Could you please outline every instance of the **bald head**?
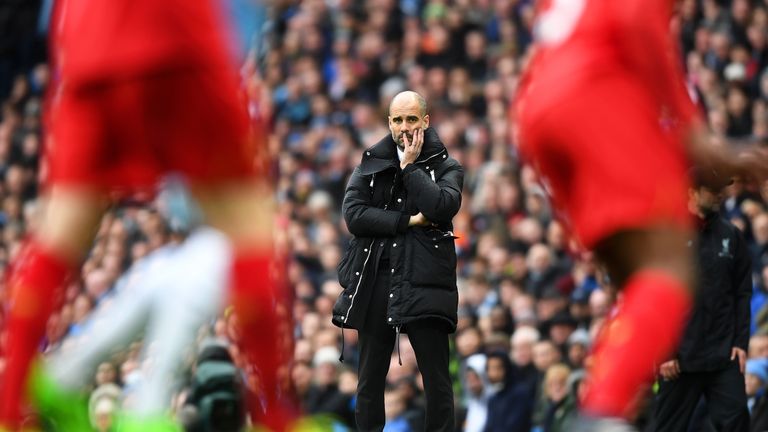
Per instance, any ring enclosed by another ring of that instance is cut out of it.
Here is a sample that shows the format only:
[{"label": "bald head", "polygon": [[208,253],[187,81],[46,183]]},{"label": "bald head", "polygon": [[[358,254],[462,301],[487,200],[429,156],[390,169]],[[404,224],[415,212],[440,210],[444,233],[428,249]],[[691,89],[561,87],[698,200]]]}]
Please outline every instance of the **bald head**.
[{"label": "bald head", "polygon": [[405,135],[410,143],[413,138],[413,133],[417,130],[423,130],[429,127],[429,115],[426,114],[427,108],[425,99],[418,93],[411,91],[404,91],[396,95],[392,100],[389,106],[389,126],[392,137],[399,148],[404,148],[403,136]]},{"label": "bald head", "polygon": [[399,93],[393,98],[389,106],[389,115],[391,115],[393,107],[406,105],[416,104],[419,108],[420,113],[422,117],[426,115],[427,111],[427,105],[426,101],[423,96],[418,93],[413,91],[408,90]]}]

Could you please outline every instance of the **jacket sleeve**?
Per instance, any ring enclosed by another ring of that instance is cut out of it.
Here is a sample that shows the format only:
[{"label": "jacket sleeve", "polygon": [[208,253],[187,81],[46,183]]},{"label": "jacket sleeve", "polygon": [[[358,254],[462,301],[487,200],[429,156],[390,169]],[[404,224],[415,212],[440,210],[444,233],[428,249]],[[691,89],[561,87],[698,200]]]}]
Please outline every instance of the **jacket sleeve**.
[{"label": "jacket sleeve", "polygon": [[342,208],[344,218],[350,233],[357,237],[390,237],[407,230],[410,215],[399,211],[387,210],[373,206],[371,202],[371,191],[368,181],[359,171],[359,167],[354,170],[351,176],[345,192]]},{"label": "jacket sleeve", "polygon": [[423,170],[412,164],[408,165],[403,171],[403,181],[409,196],[413,196],[418,210],[430,221],[436,223],[450,223],[461,207],[462,192],[464,173],[463,168],[456,161],[448,160],[452,165],[435,181]]},{"label": "jacket sleeve", "polygon": [[734,346],[747,351],[750,333],[751,321],[752,272],[751,269],[751,259],[746,247],[744,239],[738,230],[734,229],[734,235],[737,247],[735,251],[736,257],[733,278],[736,300],[735,304],[736,308],[736,333],[734,342]]}]

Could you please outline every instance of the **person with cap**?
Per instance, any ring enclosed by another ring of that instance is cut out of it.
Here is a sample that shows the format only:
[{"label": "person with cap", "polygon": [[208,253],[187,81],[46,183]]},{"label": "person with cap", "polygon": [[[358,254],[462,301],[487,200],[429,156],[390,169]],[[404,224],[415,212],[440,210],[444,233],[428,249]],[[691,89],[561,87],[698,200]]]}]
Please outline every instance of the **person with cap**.
[{"label": "person with cap", "polygon": [[697,258],[696,299],[685,331],[675,357],[661,364],[659,370],[661,377],[655,411],[654,431],[686,431],[701,396],[706,399],[709,417],[716,430],[733,432],[749,430],[749,422],[744,379],[750,328],[751,274],[751,262],[745,241],[737,228],[719,215],[722,189],[732,181],[712,170],[705,171],[691,170],[693,185],[689,192],[689,209],[698,219],[698,240],[690,243]]},{"label": "person with cap", "polygon": [[562,357],[565,357],[567,353],[567,343],[570,336],[577,328],[578,324],[576,320],[566,311],[560,311],[553,316],[545,326],[549,335],[549,338],[557,347],[561,351]]},{"label": "person with cap", "polygon": [[488,404],[491,393],[488,380],[486,374],[486,366],[487,358],[485,354],[474,354],[467,359],[464,375],[463,385],[465,388],[465,401],[466,412],[463,421],[463,426],[462,430],[466,432],[482,432],[485,426],[488,414]]},{"label": "person with cap", "polygon": [[588,330],[582,328],[576,330],[569,336],[567,344],[568,349],[567,354],[568,363],[573,370],[579,370],[584,368],[586,360],[591,344],[591,338]]}]

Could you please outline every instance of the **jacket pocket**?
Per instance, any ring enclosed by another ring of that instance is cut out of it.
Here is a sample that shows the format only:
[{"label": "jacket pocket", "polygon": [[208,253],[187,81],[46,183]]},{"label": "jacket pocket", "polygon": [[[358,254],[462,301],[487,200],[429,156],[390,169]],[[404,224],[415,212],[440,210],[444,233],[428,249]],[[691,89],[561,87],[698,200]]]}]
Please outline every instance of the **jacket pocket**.
[{"label": "jacket pocket", "polygon": [[351,305],[351,291],[345,289],[338,297],[334,304],[333,308],[332,317],[332,321],[335,325],[340,326],[346,321],[347,315]]},{"label": "jacket pocket", "polygon": [[337,273],[339,282],[342,287],[348,288],[353,281],[352,275],[354,267],[353,262],[355,261],[354,257],[356,253],[357,238],[352,238],[337,267]]},{"label": "jacket pocket", "polygon": [[410,281],[412,286],[417,289],[423,287],[450,289],[455,289],[456,283],[456,268],[457,260],[455,248],[455,237],[452,232],[448,232],[437,229],[414,229],[412,237],[411,268],[411,274]]}]

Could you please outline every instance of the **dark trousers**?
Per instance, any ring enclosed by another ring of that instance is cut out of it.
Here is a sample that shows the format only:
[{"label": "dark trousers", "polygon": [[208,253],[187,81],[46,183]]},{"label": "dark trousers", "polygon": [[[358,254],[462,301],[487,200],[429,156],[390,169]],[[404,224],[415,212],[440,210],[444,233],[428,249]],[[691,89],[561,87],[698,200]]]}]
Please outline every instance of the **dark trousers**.
[{"label": "dark trousers", "polygon": [[[369,304],[365,324],[359,332],[359,347],[360,355],[358,388],[356,407],[356,423],[358,431],[382,431],[385,423],[384,394],[386,379],[395,342],[395,330],[387,322],[386,312],[390,283],[389,272],[380,269],[375,280],[372,297]],[[428,321],[417,321],[407,324],[408,337],[414,349],[417,362],[423,378],[426,400],[425,431],[454,431],[454,409],[452,385],[449,373],[449,343],[447,334]]]},{"label": "dark trousers", "polygon": [[737,362],[733,362],[729,367],[718,371],[702,372],[690,372],[682,373],[677,379],[669,381],[661,381],[657,397],[654,415],[653,430],[657,432],[670,432],[687,431],[690,420],[702,396],[706,399],[710,420],[716,431],[731,432],[749,431],[749,414],[747,408],[744,377],[739,370]]}]

